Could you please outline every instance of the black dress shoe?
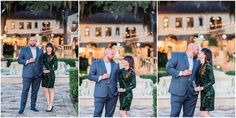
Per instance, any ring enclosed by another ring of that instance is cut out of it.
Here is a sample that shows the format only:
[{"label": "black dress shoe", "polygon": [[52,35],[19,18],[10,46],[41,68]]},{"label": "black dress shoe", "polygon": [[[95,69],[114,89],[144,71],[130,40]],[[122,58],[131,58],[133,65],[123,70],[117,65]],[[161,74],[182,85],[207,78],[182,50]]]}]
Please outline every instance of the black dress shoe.
[{"label": "black dress shoe", "polygon": [[23,114],[24,110],[20,109],[18,112],[18,114]]},{"label": "black dress shoe", "polygon": [[46,110],[46,112],[51,112],[53,110],[54,106],[51,106],[53,107],[49,110]]},{"label": "black dress shoe", "polygon": [[39,110],[35,108],[31,108],[31,110],[35,112],[39,112]]}]

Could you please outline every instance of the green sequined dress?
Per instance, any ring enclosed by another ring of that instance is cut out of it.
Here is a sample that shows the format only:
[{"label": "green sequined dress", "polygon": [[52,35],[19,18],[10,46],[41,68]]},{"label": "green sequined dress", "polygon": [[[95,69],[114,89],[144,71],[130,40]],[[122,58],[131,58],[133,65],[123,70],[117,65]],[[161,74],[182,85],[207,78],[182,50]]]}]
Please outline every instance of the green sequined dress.
[{"label": "green sequined dress", "polygon": [[120,110],[124,110],[129,111],[130,109],[131,104],[133,96],[132,89],[134,89],[136,86],[136,75],[134,71],[131,72],[130,76],[126,77],[126,72],[127,74],[128,70],[125,70],[124,68],[120,70],[119,79],[119,84],[120,88],[123,88],[127,91],[119,93],[120,109]]},{"label": "green sequined dress", "polygon": [[54,71],[57,70],[58,64],[57,58],[55,54],[53,57],[51,57],[46,53],[44,53],[43,56],[43,66],[48,70],[50,70],[50,72],[46,74],[44,73],[43,72],[42,81],[42,87],[50,88],[54,88],[55,80],[55,75]]},{"label": "green sequined dress", "polygon": [[199,72],[198,77],[199,81],[200,79],[199,83],[200,81],[200,86],[204,88],[201,92],[201,98],[200,98],[201,100],[200,111],[213,111],[214,109],[215,93],[213,86],[214,82],[215,84],[215,79],[212,66],[211,65],[207,65],[206,68],[205,72],[201,75]]}]

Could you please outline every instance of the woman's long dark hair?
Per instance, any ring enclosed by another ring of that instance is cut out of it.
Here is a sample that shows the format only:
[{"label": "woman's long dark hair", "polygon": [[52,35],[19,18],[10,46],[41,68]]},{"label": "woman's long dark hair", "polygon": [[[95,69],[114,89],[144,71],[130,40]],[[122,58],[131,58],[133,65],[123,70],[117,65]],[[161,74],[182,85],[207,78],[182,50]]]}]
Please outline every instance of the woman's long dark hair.
[{"label": "woman's long dark hair", "polygon": [[129,67],[128,71],[125,76],[128,77],[129,77],[132,71],[134,71],[134,60],[132,56],[131,56],[128,55],[124,57],[124,61],[125,60],[129,63]]},{"label": "woman's long dark hair", "polygon": [[55,55],[54,47],[52,43],[47,43],[46,48],[46,54],[47,52],[47,47],[51,47],[52,48],[52,52],[50,56],[50,60],[52,60]]},{"label": "woman's long dark hair", "polygon": [[212,54],[211,50],[207,48],[204,48],[200,51],[202,52],[206,55],[205,59],[205,63],[201,65],[200,71],[199,71],[201,75],[203,75],[206,69],[206,67],[208,64],[212,65]]}]

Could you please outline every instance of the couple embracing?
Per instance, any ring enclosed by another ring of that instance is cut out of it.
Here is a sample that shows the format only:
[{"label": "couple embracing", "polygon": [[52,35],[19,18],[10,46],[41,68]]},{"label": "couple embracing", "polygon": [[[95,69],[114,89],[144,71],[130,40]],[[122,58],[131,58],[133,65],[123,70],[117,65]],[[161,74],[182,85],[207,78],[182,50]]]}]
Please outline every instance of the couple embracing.
[{"label": "couple embracing", "polygon": [[186,52],[180,52],[174,53],[169,61],[168,61],[166,69],[167,71],[172,77],[170,86],[169,91],[171,94],[171,110],[170,117],[179,117],[181,110],[183,106],[183,117],[193,117],[196,106],[199,92],[200,94],[200,116],[203,117],[209,117],[209,111],[213,111],[214,110],[214,106],[215,92],[213,86],[215,82],[214,74],[213,71],[212,58],[212,54],[211,50],[207,48],[199,49],[200,48],[197,44],[193,43],[192,43],[190,44],[189,44]]},{"label": "couple embracing", "polygon": [[114,51],[110,48],[106,48],[105,51],[103,59],[94,61],[90,68],[89,77],[88,79],[95,82],[94,95],[94,104],[95,108],[93,116],[96,117],[101,117],[102,115],[103,109],[105,106],[105,117],[113,117],[113,115],[115,111],[118,98],[119,96],[120,106],[120,116],[123,117],[127,117],[127,113],[130,109],[131,104],[133,96],[132,89],[136,88],[136,75],[134,69],[134,59],[130,56],[125,56],[123,62],[123,64],[124,68],[120,69],[119,64],[118,64],[113,60],[114,56]]}]

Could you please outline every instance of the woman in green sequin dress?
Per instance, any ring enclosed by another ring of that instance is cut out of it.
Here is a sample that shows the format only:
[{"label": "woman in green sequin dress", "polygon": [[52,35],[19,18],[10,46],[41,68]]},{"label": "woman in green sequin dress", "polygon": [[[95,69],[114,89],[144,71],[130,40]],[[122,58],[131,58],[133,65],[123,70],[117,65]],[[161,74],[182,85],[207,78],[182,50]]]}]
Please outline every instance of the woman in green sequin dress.
[{"label": "woman in green sequin dress", "polygon": [[133,60],[132,56],[125,56],[123,62],[124,68],[120,70],[119,77],[119,85],[118,90],[119,94],[120,108],[120,116],[123,117],[127,117],[128,115],[127,111],[131,110],[130,109],[131,104],[133,96],[132,89],[134,89],[136,86],[136,75],[134,69],[134,58]]},{"label": "woman in green sequin dress", "polygon": [[213,86],[214,82],[215,84],[215,79],[213,71],[212,62],[212,53],[209,49],[205,48],[203,48],[199,54],[199,56],[198,54],[201,64],[200,71],[199,69],[197,80],[198,78],[198,82],[200,85],[199,87],[195,88],[196,91],[200,91],[201,96],[200,115],[203,117],[210,117],[209,112],[214,110],[215,92]]},{"label": "woman in green sequin dress", "polygon": [[46,53],[43,54],[43,66],[44,68],[42,80],[42,87],[44,87],[44,93],[47,101],[48,107],[46,111],[49,112],[51,112],[53,110],[54,96],[55,95],[54,90],[55,79],[55,75],[54,71],[57,70],[58,65],[57,60],[57,58],[54,51],[54,47],[52,43],[48,43],[46,46]]}]

